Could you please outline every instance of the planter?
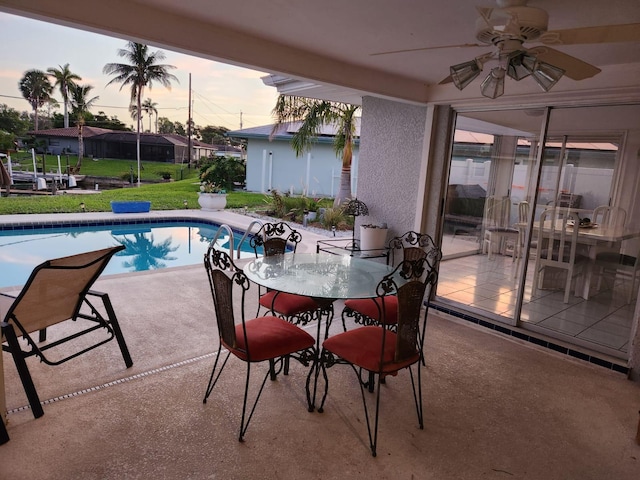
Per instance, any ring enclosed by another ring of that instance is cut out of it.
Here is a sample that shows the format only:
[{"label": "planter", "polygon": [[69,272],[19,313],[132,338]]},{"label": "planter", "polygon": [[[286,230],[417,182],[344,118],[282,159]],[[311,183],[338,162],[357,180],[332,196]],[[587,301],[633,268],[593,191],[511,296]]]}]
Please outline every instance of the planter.
[{"label": "planter", "polygon": [[377,255],[382,254],[386,245],[386,241],[388,230],[388,228],[373,227],[367,226],[360,226],[360,249],[363,253],[363,255]]},{"label": "planter", "polygon": [[151,203],[150,201],[111,201],[111,208],[113,213],[138,213],[149,212]]},{"label": "planter", "polygon": [[227,199],[227,193],[206,193],[200,192],[198,198],[198,202],[202,210],[209,211],[215,211],[222,210],[226,207]]}]

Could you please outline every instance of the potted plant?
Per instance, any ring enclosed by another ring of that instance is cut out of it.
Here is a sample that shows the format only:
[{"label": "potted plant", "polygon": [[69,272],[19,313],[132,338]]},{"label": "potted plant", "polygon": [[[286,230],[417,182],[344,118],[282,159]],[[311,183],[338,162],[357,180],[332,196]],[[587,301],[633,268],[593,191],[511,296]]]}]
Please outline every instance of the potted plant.
[{"label": "potted plant", "polygon": [[240,178],[243,172],[243,165],[235,159],[231,157],[211,157],[202,164],[200,168],[200,190],[198,201],[203,210],[223,210],[226,206],[226,192],[232,190],[236,180]]},{"label": "potted plant", "polygon": [[227,199],[226,196],[226,191],[213,182],[207,181],[202,181],[200,185],[200,191],[198,197],[198,202],[201,208],[201,209],[210,211],[223,210],[226,206]]},{"label": "potted plant", "polygon": [[360,250],[368,254],[375,255],[379,254],[385,248],[388,229],[386,223],[381,224],[362,224],[360,227]]}]

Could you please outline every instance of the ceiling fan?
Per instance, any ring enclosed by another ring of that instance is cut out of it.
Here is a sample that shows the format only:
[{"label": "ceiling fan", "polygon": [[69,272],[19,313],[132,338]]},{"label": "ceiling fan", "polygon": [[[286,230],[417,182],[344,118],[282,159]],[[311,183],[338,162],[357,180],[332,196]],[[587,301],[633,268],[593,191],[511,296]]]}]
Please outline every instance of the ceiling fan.
[{"label": "ceiling fan", "polygon": [[[461,90],[480,74],[485,63],[497,60],[498,66],[494,67],[481,85],[481,91],[484,96],[495,98],[503,94],[505,75],[518,81],[531,75],[543,90],[547,91],[564,75],[574,80],[583,80],[598,74],[601,70],[595,66],[551,47],[549,45],[567,45],[630,42],[640,42],[640,24],[607,25],[551,31],[548,30],[548,13],[543,9],[526,6],[527,0],[496,0],[498,8],[486,7],[477,7],[479,17],[476,22],[476,38],[480,43],[426,47],[375,53],[371,55],[383,55],[410,52],[452,48],[462,48],[494,46],[494,50],[476,57],[470,61],[450,67],[450,75],[439,84],[453,83]],[[524,44],[534,42],[542,45],[524,48]]]}]

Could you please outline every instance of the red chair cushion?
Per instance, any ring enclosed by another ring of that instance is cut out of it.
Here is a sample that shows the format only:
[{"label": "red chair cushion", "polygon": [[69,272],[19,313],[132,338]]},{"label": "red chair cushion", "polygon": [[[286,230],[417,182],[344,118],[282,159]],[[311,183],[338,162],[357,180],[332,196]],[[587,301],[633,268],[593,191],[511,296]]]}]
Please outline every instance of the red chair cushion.
[{"label": "red chair cushion", "polygon": [[250,358],[247,357],[245,339],[242,324],[235,326],[237,347],[224,344],[234,355],[243,360],[253,362],[258,362],[278,357],[309,348],[315,345],[315,340],[311,335],[298,327],[282,319],[272,316],[265,316],[256,318],[245,322],[247,336],[250,352]]},{"label": "red chair cushion", "polygon": [[[396,334],[377,326],[366,326],[333,336],[323,342],[323,348],[352,364],[372,372],[393,373],[419,361],[420,356],[417,350],[414,355],[400,362],[394,361],[396,346]],[[383,333],[386,332],[383,360],[383,368],[380,368]]]},{"label": "red chair cushion", "polygon": [[397,324],[397,309],[398,301],[396,295],[391,295],[372,299],[350,299],[345,301],[345,306],[354,311],[373,319],[378,322],[381,321],[380,317],[382,310],[382,306],[384,303],[386,317],[385,324]]},{"label": "red chair cushion", "polygon": [[259,304],[264,307],[275,312],[286,316],[290,316],[305,312],[316,310],[320,308],[319,304],[311,298],[305,296],[281,292],[275,291],[271,291],[260,297]]}]

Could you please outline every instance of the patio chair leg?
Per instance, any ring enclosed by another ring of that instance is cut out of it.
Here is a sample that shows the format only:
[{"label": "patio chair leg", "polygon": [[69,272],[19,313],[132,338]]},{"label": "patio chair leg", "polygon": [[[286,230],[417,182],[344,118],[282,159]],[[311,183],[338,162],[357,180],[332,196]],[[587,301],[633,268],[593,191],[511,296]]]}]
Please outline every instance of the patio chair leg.
[{"label": "patio chair leg", "polygon": [[4,421],[0,415],[0,445],[4,444],[10,440]]},{"label": "patio chair leg", "polygon": [[109,318],[109,322],[113,330],[127,368],[131,367],[133,364],[131,357],[114,310],[108,294],[104,293],[99,295],[101,297],[106,310],[107,316]]},{"label": "patio chair leg", "polygon": [[35,418],[41,417],[44,413],[41,403],[31,376],[29,371],[16,335],[12,325],[4,323],[2,327],[3,332],[8,344],[18,372],[30,405]]}]

